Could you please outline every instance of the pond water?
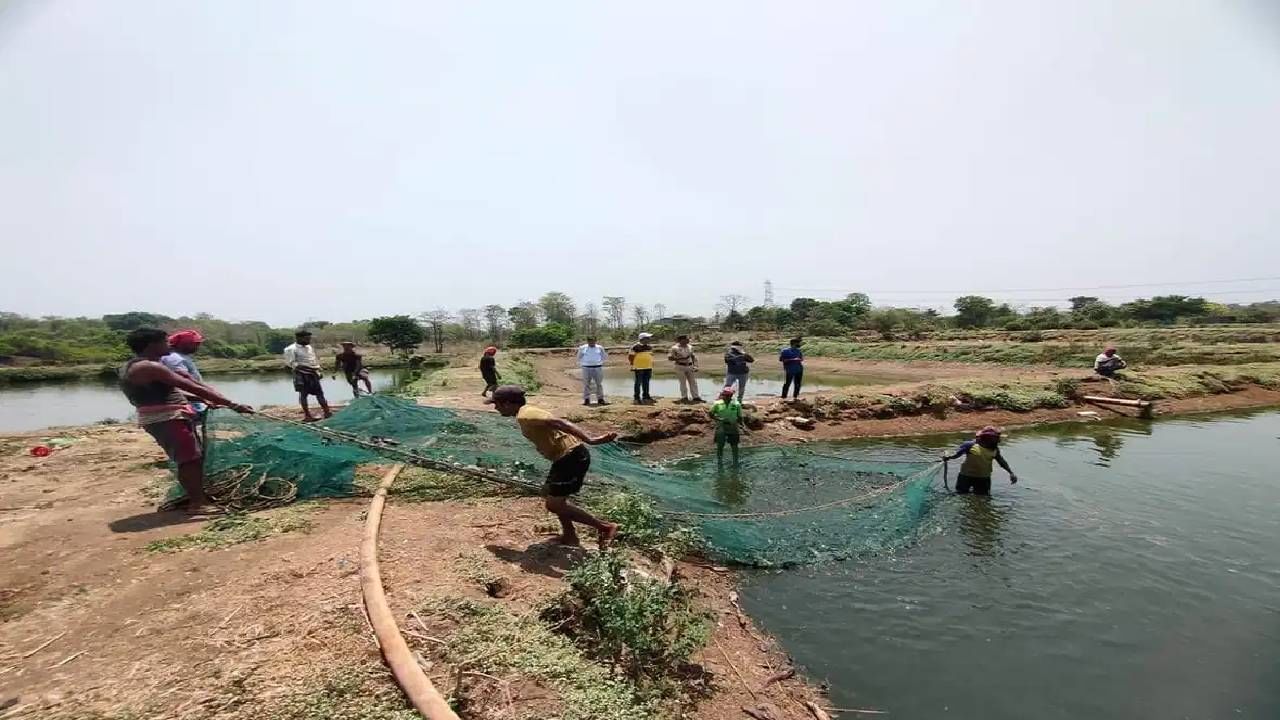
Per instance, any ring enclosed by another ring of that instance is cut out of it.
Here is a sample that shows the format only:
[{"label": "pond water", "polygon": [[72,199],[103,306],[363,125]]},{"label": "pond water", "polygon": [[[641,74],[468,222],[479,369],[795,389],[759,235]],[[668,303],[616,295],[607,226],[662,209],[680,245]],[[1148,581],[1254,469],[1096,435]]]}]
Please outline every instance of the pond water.
[{"label": "pond water", "polygon": [[[871,375],[843,376],[825,376],[815,373],[806,373],[801,392],[828,390],[835,388],[854,385],[893,382],[900,378]],[[779,396],[785,378],[780,370],[774,371],[753,370],[749,377],[746,393],[747,397]],[[628,398],[633,395],[634,374],[626,367],[605,367],[604,387],[607,397]],[[680,398],[680,392],[677,377],[670,369],[660,367],[655,369],[650,385],[651,395],[656,398]],[[718,367],[714,373],[703,370],[698,377],[699,389],[704,399],[710,400],[715,398],[718,390],[722,388],[726,376]],[[572,371],[574,377],[581,378],[580,371]]]},{"label": "pond water", "polygon": [[[1280,424],[1280,411],[1144,423],[1079,425],[1013,433],[1003,451],[1021,479],[1012,487],[998,469],[992,498],[942,494],[932,506],[923,538],[890,555],[796,569],[748,573],[743,598],[747,609],[818,679],[830,680],[834,706],[885,710],[898,719],[1065,720],[1280,717]],[[923,444],[938,449],[955,444],[941,439]],[[885,443],[864,443],[867,452],[886,449]]]},{"label": "pond water", "polygon": [[[0,384],[0,432],[17,432],[63,425],[84,425],[111,418],[122,420],[133,417],[133,410],[113,380],[88,380],[76,382]],[[295,403],[297,399],[290,375],[283,373],[205,374],[205,380],[231,399],[254,406]],[[396,387],[408,371],[400,369],[370,370],[374,392]],[[325,375],[324,386],[330,402],[344,402],[351,397],[350,389],[343,378],[331,380]]]}]

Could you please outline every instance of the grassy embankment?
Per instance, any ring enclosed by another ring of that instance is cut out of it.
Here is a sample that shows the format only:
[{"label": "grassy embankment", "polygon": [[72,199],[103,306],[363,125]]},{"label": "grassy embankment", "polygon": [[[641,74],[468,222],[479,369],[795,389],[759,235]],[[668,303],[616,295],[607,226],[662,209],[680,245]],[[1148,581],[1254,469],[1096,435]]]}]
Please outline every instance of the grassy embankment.
[{"label": "grassy embankment", "polygon": [[[473,390],[477,393],[484,388],[478,370],[472,363],[473,357],[457,359],[458,363],[452,366],[435,368],[424,372],[416,379],[401,385],[396,394],[413,397],[423,397],[463,389]],[[542,387],[536,368],[528,358],[520,353],[504,353],[498,362],[498,370],[502,384],[519,384],[530,394],[537,393]]]},{"label": "grassy embankment", "polygon": [[[852,390],[814,399],[815,414],[851,412],[861,417],[882,418],[929,413],[945,414],[959,408],[976,410],[997,409],[1024,412],[1038,409],[1070,407],[1078,402],[1079,396],[1086,393],[1078,380],[1061,378],[1052,380],[1017,380],[1002,382],[987,380],[962,380],[940,383],[924,383],[893,393],[881,393]],[[1280,391],[1280,362],[1237,365],[1168,367],[1124,372],[1113,390],[1104,392],[1120,397],[1150,400],[1167,400],[1228,393],[1254,386]]]},{"label": "grassy embankment", "polygon": [[[419,652],[452,677],[503,677],[505,686],[535,684],[551,693],[551,706],[565,717],[635,720],[679,717],[706,690],[701,678],[688,675],[688,659],[706,644],[714,625],[714,615],[675,579],[669,582],[629,570],[689,553],[695,544],[690,530],[665,528],[651,503],[634,494],[611,492],[589,495],[583,500],[592,510],[626,528],[616,549],[582,557],[566,575],[559,591],[536,599],[524,613],[504,601],[450,596],[428,597],[415,609],[435,638],[429,643],[416,643],[420,635],[409,633]],[[275,706],[263,709],[263,716],[275,720],[315,720],[338,717],[396,720],[413,716],[401,695],[389,691],[385,671],[369,665],[356,674],[345,668]],[[152,552],[183,552],[257,541],[279,533],[311,530],[304,511],[290,508],[261,514],[238,514],[215,520],[198,532],[151,543]],[[480,484],[444,473],[408,468],[389,492],[399,502],[454,501],[513,495],[510,489]],[[474,551],[462,550],[455,563],[456,574],[475,584],[476,594],[499,598],[507,580],[495,575]],[[458,681],[449,700],[456,709],[476,718],[499,717],[507,710],[484,688]],[[378,472],[358,473],[357,486],[366,494],[373,490]],[[539,530],[551,531],[559,527],[548,520]]]},{"label": "grassy embankment", "polygon": [[[825,339],[812,339],[805,342],[805,351],[808,356],[864,360],[961,362],[1009,365],[1043,365],[1090,368],[1101,347],[1099,343],[1044,341],[1008,342],[973,340],[893,342],[855,342]],[[1280,361],[1280,343],[1198,343],[1174,341],[1170,339],[1142,344],[1136,340],[1123,344],[1117,343],[1121,354],[1131,366],[1234,365]]]},{"label": "grassy embankment", "polygon": [[[115,379],[122,363],[106,364],[54,365],[43,365],[0,367],[0,383],[52,382],[97,379]],[[207,375],[225,374],[280,373],[287,372],[278,356],[271,355],[249,359],[197,358],[201,373]],[[365,365],[372,369],[409,367],[409,363],[405,358],[391,354],[367,354],[364,358]],[[448,361],[443,358],[429,355],[424,357],[424,367],[442,366]],[[321,362],[327,371],[332,368],[332,359],[322,355]]]}]

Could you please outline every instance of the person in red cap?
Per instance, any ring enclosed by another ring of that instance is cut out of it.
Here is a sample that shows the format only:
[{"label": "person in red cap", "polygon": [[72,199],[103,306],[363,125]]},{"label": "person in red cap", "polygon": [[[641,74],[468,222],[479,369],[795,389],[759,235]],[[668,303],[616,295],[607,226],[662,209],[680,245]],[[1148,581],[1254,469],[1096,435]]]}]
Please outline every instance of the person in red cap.
[{"label": "person in red cap", "polygon": [[[198,330],[191,329],[175,331],[167,337],[171,351],[160,359],[161,363],[178,374],[203,384],[202,376],[192,356],[198,351],[204,339]],[[196,397],[188,395],[188,400],[194,412],[199,441],[203,448],[206,443],[206,427],[208,406]]]},{"label": "person in red cap", "polygon": [[480,372],[486,384],[485,388],[482,392],[482,397],[486,397],[491,392],[497,389],[501,379],[496,367],[496,354],[498,350],[495,346],[488,346],[483,352],[479,365]]},{"label": "person in red cap", "polygon": [[351,341],[344,341],[340,343],[342,350],[335,355],[335,367],[343,372],[346,380],[353,390],[353,397],[359,398],[360,394],[359,384],[364,383],[366,394],[373,394],[369,372],[363,365],[363,356],[354,350],[355,343]]},{"label": "person in red cap", "polygon": [[538,452],[552,463],[543,491],[546,509],[558,517],[563,532],[557,540],[563,544],[573,546],[581,544],[573,523],[588,525],[598,530],[599,546],[602,550],[608,547],[619,530],[618,525],[601,520],[569,502],[569,496],[577,494],[581,489],[590,466],[591,457],[586,445],[600,445],[612,442],[617,438],[617,432],[595,436],[547,411],[527,404],[524,388],[516,385],[507,385],[496,388],[489,401],[503,417],[515,417],[523,435],[532,442]]},{"label": "person in red cap", "polygon": [[993,461],[1001,466],[1010,476],[1010,484],[1017,484],[1018,478],[1000,452],[999,447],[1001,436],[1000,430],[993,426],[988,426],[977,432],[975,439],[963,442],[954,454],[942,457],[944,462],[961,457],[965,458],[957,477],[955,491],[960,494],[990,495]]},{"label": "person in red cap", "polygon": [[186,395],[196,396],[214,405],[229,407],[237,412],[252,413],[252,408],[231,401],[211,387],[172,370],[160,360],[171,351],[164,330],[143,327],[133,330],[126,336],[126,342],[135,355],[120,370],[120,388],[137,412],[139,425],[154,438],[177,468],[178,481],[187,495],[187,512],[196,515],[217,511],[207,500],[204,490],[203,450],[195,434],[194,413],[187,401]]}]

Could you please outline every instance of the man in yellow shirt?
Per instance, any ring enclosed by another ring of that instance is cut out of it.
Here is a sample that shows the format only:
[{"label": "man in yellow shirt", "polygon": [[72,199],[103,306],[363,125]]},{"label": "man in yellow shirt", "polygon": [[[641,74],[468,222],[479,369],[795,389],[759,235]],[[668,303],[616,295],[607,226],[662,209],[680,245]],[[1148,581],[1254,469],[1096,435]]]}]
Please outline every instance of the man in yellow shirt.
[{"label": "man in yellow shirt", "polygon": [[556,417],[548,411],[526,404],[525,391],[521,386],[507,385],[496,389],[489,401],[502,416],[516,418],[522,434],[533,443],[538,452],[553,463],[543,489],[546,509],[557,516],[563,529],[558,541],[564,545],[577,546],[580,542],[574,526],[575,522],[593,527],[598,531],[599,545],[602,550],[608,547],[618,532],[618,525],[601,520],[568,501],[569,496],[579,493],[590,465],[590,454],[585,445],[600,445],[615,441],[618,433],[609,433],[596,436],[590,435],[572,423]]},{"label": "man in yellow shirt", "polygon": [[651,333],[643,332],[638,334],[638,341],[630,350],[628,357],[630,365],[634,375],[634,404],[654,404],[655,402],[650,395],[650,385],[653,369],[653,349],[649,342],[653,337]]},{"label": "man in yellow shirt", "polygon": [[1001,435],[999,429],[993,426],[987,426],[977,433],[974,440],[964,441],[954,454],[942,456],[944,462],[962,457],[964,460],[957,477],[955,491],[959,494],[967,494],[990,495],[993,462],[999,464],[1010,476],[1010,482],[1016,484],[1019,479],[1000,452],[999,446]]}]

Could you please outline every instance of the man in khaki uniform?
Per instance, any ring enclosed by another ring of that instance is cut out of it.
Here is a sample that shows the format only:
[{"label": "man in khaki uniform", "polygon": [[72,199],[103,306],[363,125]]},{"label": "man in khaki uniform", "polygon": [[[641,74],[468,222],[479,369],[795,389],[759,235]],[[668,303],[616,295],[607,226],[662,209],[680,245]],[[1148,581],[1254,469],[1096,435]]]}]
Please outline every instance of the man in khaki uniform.
[{"label": "man in khaki uniform", "polygon": [[696,377],[698,370],[697,359],[689,342],[689,337],[685,335],[680,335],[676,337],[677,343],[671,347],[667,358],[674,364],[682,398],[680,402],[685,403],[702,403]]}]

